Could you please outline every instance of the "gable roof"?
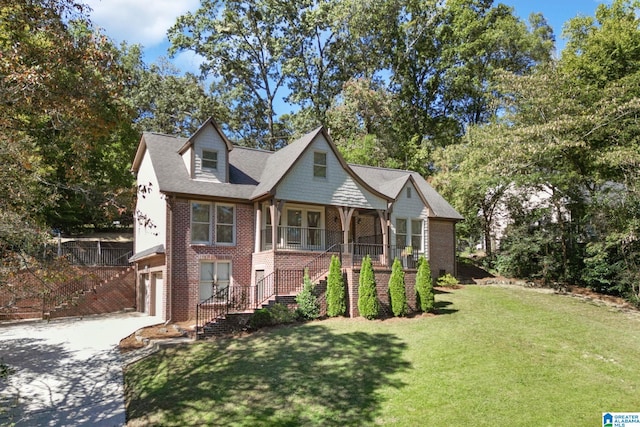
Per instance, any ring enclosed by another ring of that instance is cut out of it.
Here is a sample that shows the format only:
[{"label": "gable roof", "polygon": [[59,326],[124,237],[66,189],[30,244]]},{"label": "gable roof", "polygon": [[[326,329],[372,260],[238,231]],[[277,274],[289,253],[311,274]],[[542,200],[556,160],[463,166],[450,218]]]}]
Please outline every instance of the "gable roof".
[{"label": "gable roof", "polygon": [[[318,136],[323,136],[346,172],[371,193],[390,201],[396,200],[407,182],[411,181],[425,204],[429,207],[435,217],[457,221],[464,218],[419,174],[412,171],[347,164],[324,128],[320,127],[302,137],[276,152],[236,146],[229,153],[229,183],[220,183],[191,178],[180,154],[194,139],[147,132],[143,134],[132,167],[132,172],[138,172],[145,152],[149,154],[159,185],[160,192],[184,196],[231,199],[247,202],[257,200],[273,192],[286,175]],[[216,122],[206,121],[214,126]]]},{"label": "gable roof", "polygon": [[357,182],[367,190],[375,195],[384,199],[389,199],[385,195],[370,185],[351,169],[337,149],[335,145],[324,127],[319,127],[279,150],[275,152],[270,156],[265,165],[260,182],[253,193],[253,198],[258,199],[273,192],[274,190],[310,146],[317,137],[322,135],[331,149],[344,170]]},{"label": "gable roof", "polygon": [[214,129],[220,136],[225,143],[229,153],[234,147],[230,140],[226,136],[221,129],[215,120],[211,117],[205,121],[186,141],[183,147],[180,147],[179,154],[183,154],[188,148],[192,147],[197,135],[201,132],[208,126],[213,126]]},{"label": "gable roof", "polygon": [[408,181],[413,183],[423,201],[431,210],[434,216],[445,219],[458,220],[464,219],[418,172],[404,170],[383,168],[359,165],[350,165],[352,169],[364,179],[381,192],[394,200],[396,200]]}]

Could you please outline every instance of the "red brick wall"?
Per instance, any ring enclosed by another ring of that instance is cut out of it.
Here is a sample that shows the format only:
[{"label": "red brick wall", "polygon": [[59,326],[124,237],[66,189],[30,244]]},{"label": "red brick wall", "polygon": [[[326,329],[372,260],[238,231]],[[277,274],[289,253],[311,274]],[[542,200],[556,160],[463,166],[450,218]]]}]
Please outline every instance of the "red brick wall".
[{"label": "red brick wall", "polygon": [[172,265],[170,270],[171,292],[171,317],[173,321],[183,321],[195,318],[195,311],[199,296],[199,265],[201,260],[231,260],[231,269],[232,283],[246,286],[251,284],[252,253],[254,246],[254,216],[253,205],[247,204],[236,204],[236,245],[229,246],[192,245],[190,237],[190,201],[185,199],[175,199],[170,201],[172,209],[172,220],[171,227],[173,231],[172,241],[169,242],[167,251],[171,251],[170,256]]},{"label": "red brick wall", "polygon": [[455,223],[452,221],[429,219],[429,243],[430,247],[429,254],[429,260],[433,278],[439,277],[441,269],[453,275],[456,275],[455,264]]}]

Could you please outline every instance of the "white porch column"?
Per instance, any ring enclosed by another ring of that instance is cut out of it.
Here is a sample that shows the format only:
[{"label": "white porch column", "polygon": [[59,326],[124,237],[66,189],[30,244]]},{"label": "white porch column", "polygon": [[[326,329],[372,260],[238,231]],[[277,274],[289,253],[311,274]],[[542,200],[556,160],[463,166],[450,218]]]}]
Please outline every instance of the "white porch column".
[{"label": "white porch column", "polygon": [[349,242],[349,235],[351,219],[356,208],[350,207],[352,208],[346,207],[341,207],[338,209],[340,216],[343,234],[343,244],[346,246]]},{"label": "white porch column", "polygon": [[277,201],[273,198],[269,207],[271,216],[272,234],[272,248],[275,252],[278,242],[278,230],[281,214],[286,200],[279,200]]},{"label": "white porch column", "polygon": [[380,223],[382,234],[383,253],[383,257],[384,265],[389,265],[389,232],[388,215],[388,211],[381,210],[377,210],[378,216]]},{"label": "white porch column", "polygon": [[259,201],[254,203],[255,219],[255,236],[254,253],[260,252],[262,248],[262,237],[261,233],[262,219],[262,205]]}]

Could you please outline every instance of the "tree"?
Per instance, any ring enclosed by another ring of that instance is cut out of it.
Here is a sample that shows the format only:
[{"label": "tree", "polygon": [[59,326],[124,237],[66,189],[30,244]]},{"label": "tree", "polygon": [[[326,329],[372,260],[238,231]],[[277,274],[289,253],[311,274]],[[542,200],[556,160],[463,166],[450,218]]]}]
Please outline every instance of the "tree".
[{"label": "tree", "polygon": [[333,255],[331,261],[327,282],[326,300],[327,304],[327,314],[329,317],[344,316],[346,313],[346,298],[345,289],[341,267],[340,260],[337,256]]},{"label": "tree", "polygon": [[431,312],[434,308],[434,304],[433,279],[432,279],[429,261],[424,256],[420,256],[418,263],[418,267],[416,275],[416,283],[415,287],[417,307],[423,312]]},{"label": "tree", "polygon": [[404,272],[400,260],[396,258],[392,266],[392,272],[389,281],[389,294],[392,312],[394,316],[403,316],[407,314],[408,309],[404,276]]},{"label": "tree", "polygon": [[312,282],[309,276],[308,269],[305,269],[303,281],[303,289],[296,297],[296,301],[298,305],[298,312],[302,318],[311,320],[319,318],[320,310],[319,303],[315,294],[314,293],[315,286]]},{"label": "tree", "polygon": [[137,46],[130,46],[122,45],[123,61],[128,73],[133,81],[128,87],[126,93],[127,101],[136,112],[135,127],[139,132],[150,131],[187,137],[191,135],[212,115],[218,121],[225,124],[228,120],[228,113],[217,99],[205,89],[204,84],[198,77],[191,73],[181,74],[179,70],[165,58],[161,58],[157,64],[145,65],[142,60],[142,50]]},{"label": "tree", "polygon": [[256,2],[203,0],[198,11],[181,16],[167,34],[172,44],[170,52],[174,53],[180,50],[191,50],[205,58],[205,62],[200,66],[204,74],[210,74],[214,79],[213,90],[233,114],[229,126],[239,134],[241,141],[248,145],[256,145],[262,148],[274,149],[286,144],[286,135],[281,134],[276,121],[275,101],[282,92],[285,81],[283,58],[293,41],[288,37],[290,20],[285,17],[297,13],[298,2],[280,2],[273,0],[260,0]]},{"label": "tree", "polygon": [[124,79],[118,52],[106,38],[93,30],[82,5],[70,0],[41,0],[25,2],[2,2],[0,26],[0,50],[4,59],[0,64],[0,92],[4,101],[0,106],[0,127],[4,136],[0,143],[14,148],[5,148],[4,152],[20,153],[13,171],[36,180],[39,188],[30,186],[19,191],[40,202],[29,217],[35,223],[70,230],[84,223],[104,223],[114,218],[124,220],[129,217],[118,204],[133,182],[123,158],[130,158],[134,149],[131,137],[131,112],[119,97]]},{"label": "tree", "polygon": [[362,262],[359,281],[358,296],[358,308],[360,315],[370,320],[378,317],[379,313],[379,304],[376,285],[371,260],[369,255],[366,255]]}]

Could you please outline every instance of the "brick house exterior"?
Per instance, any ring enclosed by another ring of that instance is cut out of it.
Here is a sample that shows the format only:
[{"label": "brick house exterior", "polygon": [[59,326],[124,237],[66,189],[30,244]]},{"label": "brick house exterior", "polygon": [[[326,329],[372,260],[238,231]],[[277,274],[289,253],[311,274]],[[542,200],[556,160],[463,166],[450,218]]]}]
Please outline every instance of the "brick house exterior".
[{"label": "brick house exterior", "polygon": [[[407,292],[410,307],[415,306],[413,287],[417,257],[422,255],[429,259],[434,277],[446,273],[456,274],[455,253],[455,223],[463,218],[418,174],[408,171],[346,164],[325,129],[319,128],[275,152],[233,146],[213,119],[209,119],[189,138],[152,133],[143,133],[132,167],[137,179],[139,194],[137,205],[134,255],[131,259],[137,270],[136,300],[139,310],[173,321],[195,319],[197,307],[208,301],[216,305],[233,293],[236,303],[240,300],[252,308],[278,294],[295,293],[301,283],[302,271],[307,268],[315,282],[327,274],[330,255],[340,255],[347,280],[350,316],[357,316],[357,290],[360,260],[367,254],[373,259],[379,288],[386,289],[391,264],[396,257],[402,260],[406,269]],[[384,306],[387,291],[378,293]]]}]

